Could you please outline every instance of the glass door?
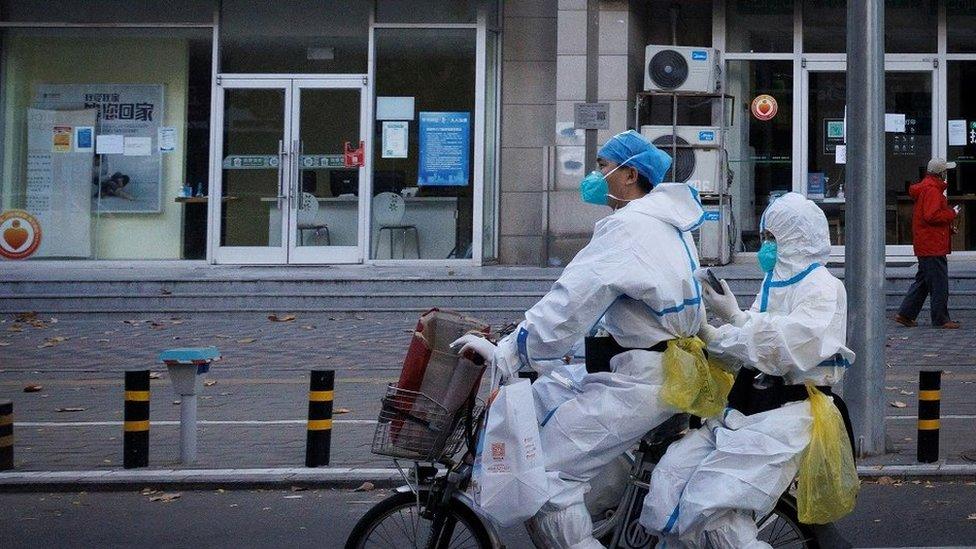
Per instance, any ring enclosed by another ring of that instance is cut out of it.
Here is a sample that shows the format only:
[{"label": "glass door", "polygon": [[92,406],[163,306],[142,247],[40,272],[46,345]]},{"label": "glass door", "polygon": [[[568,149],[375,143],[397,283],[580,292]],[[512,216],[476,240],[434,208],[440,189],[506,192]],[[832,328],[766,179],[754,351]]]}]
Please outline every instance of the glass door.
[{"label": "glass door", "polygon": [[368,115],[364,79],[360,75],[299,78],[225,78],[219,87],[223,130],[215,142],[221,163],[215,167],[215,179],[222,201],[215,205],[218,240],[214,257],[218,263],[253,264],[310,264],[357,263],[363,260],[365,203],[360,197],[368,195],[366,137],[364,130]]},{"label": "glass door", "polygon": [[363,130],[368,126],[365,86],[361,76],[320,79],[296,79],[292,87],[292,176],[290,190],[289,263],[357,263],[362,261],[365,230],[362,220],[366,219],[364,196],[368,195],[365,174],[370,173],[367,168],[366,137]]},{"label": "glass door", "polygon": [[[934,70],[930,63],[889,61],[886,65],[885,88],[886,127],[885,132],[885,227],[888,256],[911,255],[911,222],[912,202],[908,195],[908,187],[922,177],[927,162],[938,148],[934,140],[933,125],[936,102],[933,92]],[[808,62],[803,74],[803,116],[805,123],[802,129],[806,170],[806,178],[795,183],[795,190],[802,192],[821,206],[827,216],[834,255],[842,255],[845,236],[846,195],[850,185],[858,184],[846,179],[846,137],[845,126],[846,86],[845,62]]]},{"label": "glass door", "polygon": [[252,79],[230,80],[225,79],[218,88],[222,132],[216,134],[217,165],[213,166],[216,191],[211,196],[220,196],[220,202],[209,206],[218,210],[214,218],[214,238],[218,239],[214,256],[217,263],[256,264],[282,264],[288,261],[288,249],[282,235],[288,233],[288,217],[282,213],[287,212],[289,169],[289,138],[291,134],[291,81],[283,79]]}]

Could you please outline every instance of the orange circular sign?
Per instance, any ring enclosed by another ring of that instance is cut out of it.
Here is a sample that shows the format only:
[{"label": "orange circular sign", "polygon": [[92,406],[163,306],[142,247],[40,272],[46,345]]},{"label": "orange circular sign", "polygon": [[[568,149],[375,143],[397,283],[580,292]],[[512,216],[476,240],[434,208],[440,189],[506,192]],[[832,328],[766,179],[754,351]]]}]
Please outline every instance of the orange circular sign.
[{"label": "orange circular sign", "polygon": [[754,98],[751,105],[751,111],[754,117],[759,120],[764,121],[772,119],[778,113],[778,104],[775,98],[770,95],[763,94]]},{"label": "orange circular sign", "polygon": [[37,249],[41,241],[41,227],[35,218],[27,212],[22,210],[9,210],[0,214],[0,256],[9,259],[24,259],[32,255]]}]

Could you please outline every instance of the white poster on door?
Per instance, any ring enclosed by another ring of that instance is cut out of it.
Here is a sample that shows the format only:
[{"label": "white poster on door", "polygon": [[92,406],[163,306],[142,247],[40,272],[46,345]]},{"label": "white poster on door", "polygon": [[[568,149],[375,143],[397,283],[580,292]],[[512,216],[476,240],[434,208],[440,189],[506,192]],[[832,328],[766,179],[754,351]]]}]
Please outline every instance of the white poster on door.
[{"label": "white poster on door", "polygon": [[384,121],[382,124],[382,158],[408,158],[408,127],[409,123],[405,121]]},{"label": "white poster on door", "polygon": [[96,110],[49,110],[28,108],[28,116],[26,210],[36,218],[42,230],[42,240],[34,257],[69,257],[86,258],[91,256],[91,219],[93,150],[88,146],[76,147],[69,151],[56,152],[52,144],[56,135],[63,140],[63,128],[68,128],[72,138],[77,135],[76,128],[87,130],[95,126]]},{"label": "white poster on door", "polygon": [[948,120],[948,146],[963,146],[967,145],[967,122],[964,118],[960,120]]},{"label": "white poster on door", "polygon": [[164,114],[164,86],[160,84],[93,84],[45,84],[38,86],[34,99],[35,107],[52,110],[96,109],[98,114],[97,134],[122,136],[125,144],[123,154],[102,154],[97,157],[96,174],[99,181],[91,183],[94,196],[93,207],[99,213],[157,213],[161,211],[162,200],[161,169],[161,153],[156,143]]}]

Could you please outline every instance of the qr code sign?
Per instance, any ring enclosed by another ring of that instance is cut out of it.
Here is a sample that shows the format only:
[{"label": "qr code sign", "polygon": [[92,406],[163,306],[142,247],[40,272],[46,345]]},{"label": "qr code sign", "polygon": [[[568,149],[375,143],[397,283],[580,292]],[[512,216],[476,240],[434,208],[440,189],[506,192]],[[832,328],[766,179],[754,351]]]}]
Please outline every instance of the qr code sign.
[{"label": "qr code sign", "polygon": [[505,460],[505,443],[501,442],[495,442],[491,444],[491,454],[493,460]]}]

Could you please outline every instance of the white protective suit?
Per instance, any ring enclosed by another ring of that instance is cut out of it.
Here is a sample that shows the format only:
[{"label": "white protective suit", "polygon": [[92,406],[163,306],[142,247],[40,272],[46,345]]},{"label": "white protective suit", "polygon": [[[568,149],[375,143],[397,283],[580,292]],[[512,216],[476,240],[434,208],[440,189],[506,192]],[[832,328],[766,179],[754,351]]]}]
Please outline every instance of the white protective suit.
[{"label": "white protective suit", "polygon": [[[652,474],[651,485],[640,520],[647,530],[661,536],[659,547],[769,547],[758,540],[755,520],[771,511],[796,474],[801,454],[810,441],[811,416],[809,403],[803,399],[766,412],[748,416],[728,408],[722,417],[709,419],[704,426],[671,446]],[[738,325],[727,324],[715,330],[707,343],[708,352],[729,363],[739,363],[770,375],[783,376],[785,384],[801,384],[808,379],[821,386],[838,383],[855,356],[846,346],[846,292],[843,284],[824,267],[830,252],[827,220],[818,206],[797,193],[788,193],[771,204],[763,215],[762,226],[776,238],[778,250],[775,268],[766,277],[751,309],[736,317]]]},{"label": "white protective suit", "polygon": [[[657,400],[662,378],[660,353],[644,350],[666,340],[695,335],[704,319],[700,286],[693,274],[698,265],[697,252],[690,231],[700,225],[705,216],[696,191],[686,184],[660,184],[644,197],[633,201],[597,222],[591,242],[568,264],[549,292],[525,314],[525,319],[513,333],[499,342],[494,358],[502,373],[530,367],[541,374],[536,393],[542,448],[550,481],[550,501],[526,524],[535,541],[547,547],[570,548],[601,547],[592,537],[592,524],[583,502],[589,481],[606,465],[636,443],[645,433],[676,412]],[[585,374],[561,363],[602,318],[602,325],[622,347],[634,348],[611,359],[612,372]],[[546,376],[558,370],[564,380],[572,378],[575,389],[554,389]]]}]

